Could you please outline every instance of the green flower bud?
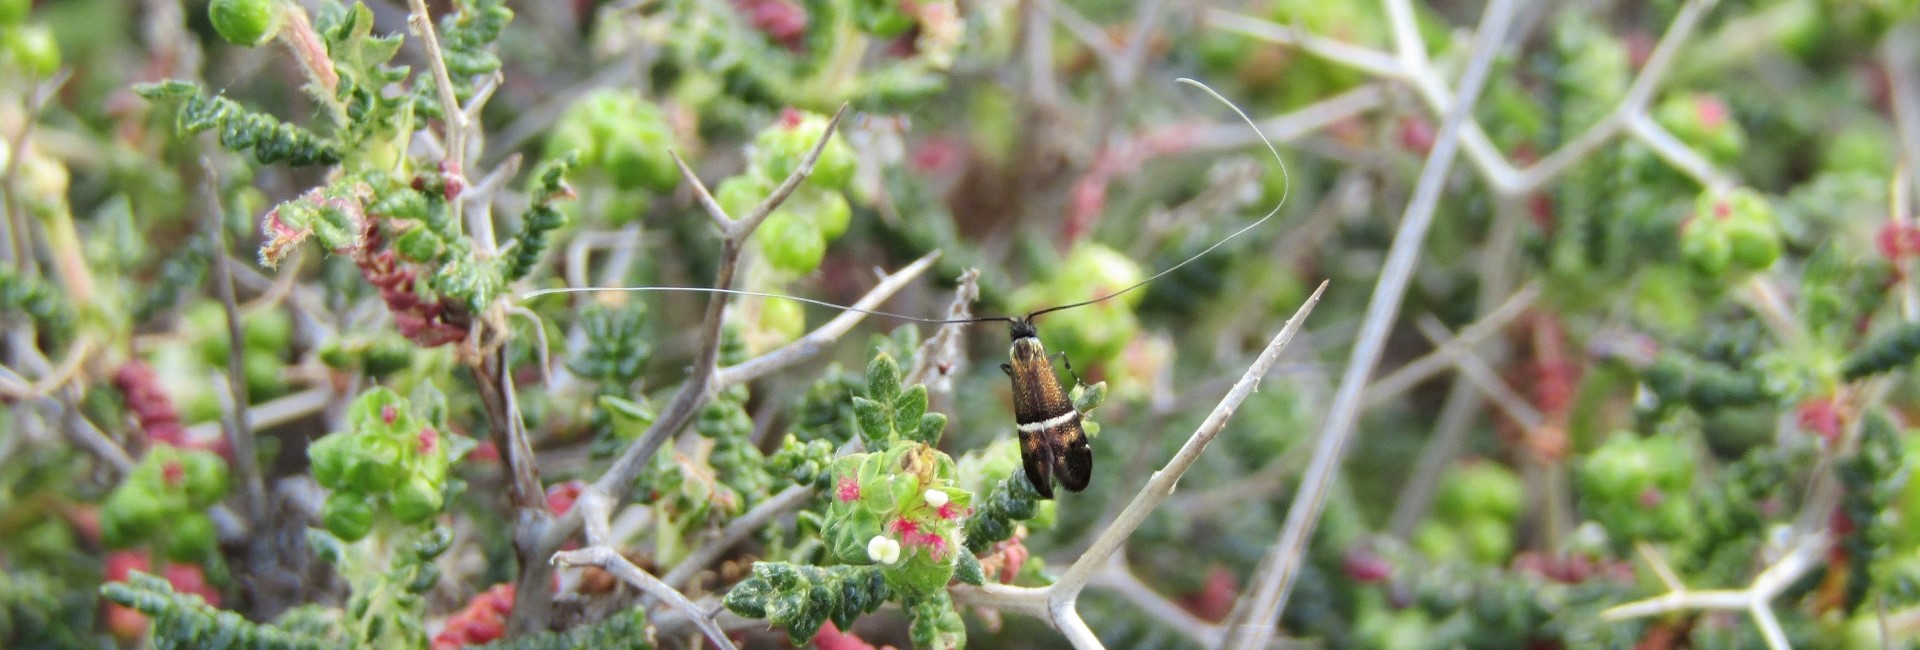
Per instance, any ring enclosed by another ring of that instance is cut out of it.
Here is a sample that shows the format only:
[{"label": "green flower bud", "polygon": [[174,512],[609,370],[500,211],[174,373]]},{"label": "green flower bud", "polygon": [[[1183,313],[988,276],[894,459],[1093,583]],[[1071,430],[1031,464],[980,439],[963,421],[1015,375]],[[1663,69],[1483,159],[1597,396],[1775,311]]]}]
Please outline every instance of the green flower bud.
[{"label": "green flower bud", "polygon": [[438,484],[424,476],[414,476],[403,483],[392,493],[390,503],[391,510],[395,517],[404,523],[413,524],[421,523],[429,520],[439,513],[444,503],[443,493]]},{"label": "green flower bud", "polygon": [[385,492],[398,485],[405,476],[406,471],[402,463],[406,451],[398,441],[374,436],[359,436],[345,443],[348,461],[345,476],[348,487],[371,493]]},{"label": "green flower bud", "polygon": [[915,19],[903,11],[899,0],[859,0],[853,3],[853,14],[858,28],[879,38],[888,39],[898,37],[914,26]]},{"label": "green flower bud", "polygon": [[[753,151],[753,164],[772,182],[782,182],[798,168],[825,132],[827,118],[815,114],[790,110],[781,117],[779,122],[760,132],[755,141]],[[852,178],[857,166],[857,159],[852,149],[836,133],[821,153],[807,182],[821,188],[832,189],[844,188]]]},{"label": "green flower bud", "polygon": [[336,536],[348,542],[353,542],[365,537],[372,529],[376,513],[373,505],[367,495],[348,491],[337,491],[328,497],[323,507],[322,518],[325,527]]},{"label": "green flower bud", "polygon": [[23,23],[32,9],[32,0],[0,0],[0,27],[14,26]]},{"label": "green flower bud", "polygon": [[1448,560],[1460,557],[1464,552],[1462,541],[1453,528],[1438,521],[1430,520],[1418,525],[1411,541],[1414,548],[1427,558],[1438,561]]},{"label": "green flower bud", "polygon": [[350,463],[349,453],[344,448],[348,438],[347,434],[337,433],[321,437],[308,445],[307,452],[309,457],[311,472],[316,482],[328,489],[343,489],[347,468]]},{"label": "green flower bud", "polygon": [[405,339],[392,336],[382,336],[368,343],[364,352],[364,371],[370,377],[381,378],[411,367],[415,348]]},{"label": "green flower bud", "polygon": [[730,217],[736,219],[745,218],[774,188],[761,177],[751,175],[731,176],[723,181],[713,190],[714,199]]},{"label": "green flower bud", "polygon": [[811,218],[828,241],[835,239],[845,232],[850,223],[851,215],[851,208],[843,193],[810,185],[803,185],[793,193],[782,207]]},{"label": "green flower bud", "polygon": [[1494,462],[1474,462],[1458,467],[1450,479],[1442,483],[1436,504],[1438,513],[1448,521],[1463,522],[1480,518],[1488,518],[1504,522],[1512,522],[1518,517],[1524,501],[1524,489],[1518,477],[1509,469]]},{"label": "green flower bud", "polygon": [[228,468],[224,460],[214,453],[197,450],[182,451],[179,460],[183,475],[182,483],[186,494],[189,507],[198,510],[212,505],[224,497],[229,487],[229,477]]},{"label": "green flower bud", "polygon": [[33,76],[48,77],[55,73],[61,65],[61,55],[57,41],[51,29],[45,25],[35,24],[28,24],[15,29],[9,40],[9,53],[17,65]]},{"label": "green flower bud", "polygon": [[288,386],[283,374],[285,363],[274,353],[261,350],[251,350],[244,355],[243,367],[249,400],[258,401],[272,399],[288,392]]},{"label": "green flower bud", "polygon": [[258,45],[272,38],[280,28],[282,8],[277,0],[212,0],[208,7],[209,17],[217,33],[226,40],[234,44],[250,47]]},{"label": "green flower bud", "polygon": [[164,553],[169,560],[188,563],[200,561],[214,555],[217,550],[215,525],[210,517],[201,512],[191,512],[169,519]]},{"label": "green flower bud", "polygon": [[1749,270],[1763,270],[1772,266],[1781,256],[1782,246],[1778,232],[1768,223],[1746,220],[1735,220],[1727,225],[1727,235],[1730,245],[1732,262],[1740,267]]},{"label": "green flower bud", "polygon": [[1682,256],[1693,269],[1710,278],[1719,278],[1725,275],[1732,261],[1732,246],[1727,233],[1716,217],[1695,215],[1682,229],[1680,246]]},{"label": "green flower bud", "polygon": [[1461,529],[1469,555],[1475,562],[1485,565],[1503,565],[1513,551],[1513,529],[1510,523],[1487,517],[1478,517],[1464,522]]},{"label": "green flower bud", "polygon": [[826,242],[820,230],[811,220],[797,215],[784,207],[769,215],[752,235],[772,267],[783,272],[798,275],[808,273],[818,268],[825,254]]},{"label": "green flower bud", "polygon": [[670,144],[663,125],[656,129],[636,129],[602,142],[601,163],[608,171],[617,186],[628,190],[647,189],[664,192],[672,190],[678,183],[680,174],[668,151]]},{"label": "green flower bud", "polygon": [[152,491],[129,482],[112,491],[102,507],[101,516],[103,540],[107,546],[115,548],[123,547],[143,540],[158,530],[165,516],[165,508],[160,498]]}]

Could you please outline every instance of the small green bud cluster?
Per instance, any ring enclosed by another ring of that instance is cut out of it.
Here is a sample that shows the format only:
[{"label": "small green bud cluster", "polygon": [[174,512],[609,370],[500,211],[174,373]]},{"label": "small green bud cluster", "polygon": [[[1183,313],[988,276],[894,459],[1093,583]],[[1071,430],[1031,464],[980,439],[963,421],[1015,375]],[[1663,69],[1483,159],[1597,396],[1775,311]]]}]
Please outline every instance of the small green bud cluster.
[{"label": "small green bud cluster", "polygon": [[812,439],[802,443],[796,435],[790,433],[784,438],[780,449],[767,458],[769,470],[776,475],[788,478],[797,485],[808,486],[823,490],[831,487],[831,475],[827,470],[833,460],[834,444],[824,439]]},{"label": "small green bud cluster", "polygon": [[1703,94],[1687,94],[1672,97],[1662,102],[1654,111],[1654,118],[1677,138],[1695,150],[1705,153],[1717,163],[1726,164],[1737,162],[1744,151],[1747,137],[1739,123],[1734,120],[1728,107],[1719,98]]},{"label": "small green bud cluster", "polygon": [[212,452],[180,449],[161,443],[153,446],[125,480],[109,494],[101,509],[102,539],[111,548],[122,548],[147,542],[174,561],[197,563],[216,557],[217,547],[214,522],[204,511],[224,498],[229,485],[228,469],[224,460]]},{"label": "small green bud cluster", "polygon": [[0,0],[0,43],[6,46],[0,52],[0,68],[15,67],[35,77],[48,78],[60,68],[61,56],[58,43],[51,29],[47,25],[27,22],[33,4],[32,0]]},{"label": "small green bud cluster", "polygon": [[386,388],[378,387],[363,393],[347,410],[348,430],[332,433],[314,442],[308,449],[314,479],[332,492],[324,506],[322,516],[326,529],[346,542],[364,538],[383,516],[407,526],[430,522],[445,506],[451,456],[447,442],[434,425],[414,413],[408,400]]},{"label": "small green bud cluster", "polygon": [[[807,179],[755,230],[753,238],[773,269],[795,275],[807,274],[819,266],[828,244],[848,230],[852,209],[844,193],[858,165],[853,149],[836,133],[826,144]],[[788,109],[777,122],[760,132],[749,150],[749,166],[742,175],[723,180],[714,190],[715,199],[730,216],[737,219],[747,215],[803,163],[826,131],[828,119],[817,114]]]},{"label": "small green bud cluster", "polygon": [[1776,217],[1764,197],[1749,189],[1741,188],[1723,194],[1710,190],[1703,192],[1697,201],[1696,212],[1682,228],[1680,247],[1683,258],[1697,271],[1708,278],[1718,280],[1727,276],[1730,270],[1744,273],[1764,270],[1772,266],[1782,253],[1782,242]]},{"label": "small green bud cluster", "polygon": [[[1146,277],[1137,263],[1122,253],[1100,244],[1085,243],[1075,246],[1046,281],[1019,290],[1011,298],[1011,303],[1024,311],[1095,299],[1132,286]],[[1132,292],[1108,301],[1047,315],[1045,325],[1049,345],[1067,353],[1069,359],[1088,364],[1101,363],[1115,358],[1139,333],[1139,322],[1133,310],[1145,295],[1141,292]]]},{"label": "small green bud cluster", "polygon": [[[268,308],[241,314],[243,362],[249,398],[255,401],[270,399],[286,393],[289,389],[281,371],[286,364],[284,357],[291,346],[293,330],[292,318],[284,309]],[[226,309],[217,301],[203,300],[190,305],[184,313],[186,330],[194,334],[194,344],[204,369],[223,369],[227,367],[231,344],[226,322]],[[206,376],[203,371],[196,376]]]},{"label": "small green bud cluster", "polygon": [[1694,451],[1675,434],[1665,433],[1642,437],[1631,432],[1617,432],[1583,460],[1578,468],[1579,502],[1582,511],[1602,525],[1618,543],[1640,540],[1663,541],[1676,539],[1688,531],[1690,515],[1689,497],[1696,460]]},{"label": "small green bud cluster", "polygon": [[349,335],[329,341],[321,346],[317,352],[318,358],[331,369],[342,372],[355,372],[372,379],[381,379],[412,366],[414,345],[398,335],[383,333],[368,335]]},{"label": "small green bud cluster", "polygon": [[662,192],[670,191],[679,184],[680,173],[669,152],[674,145],[673,132],[661,108],[634,93],[610,88],[601,88],[587,94],[563,114],[546,145],[547,157],[560,158],[576,151],[583,167],[601,170],[618,187],[624,190]]},{"label": "small green bud cluster", "polygon": [[1430,558],[1438,560],[1462,558],[1484,565],[1503,565],[1513,551],[1515,526],[1523,507],[1524,489],[1519,479],[1511,469],[1497,463],[1483,461],[1457,465],[1439,487],[1434,518],[1423,523],[1416,531],[1412,541],[1419,550]]}]

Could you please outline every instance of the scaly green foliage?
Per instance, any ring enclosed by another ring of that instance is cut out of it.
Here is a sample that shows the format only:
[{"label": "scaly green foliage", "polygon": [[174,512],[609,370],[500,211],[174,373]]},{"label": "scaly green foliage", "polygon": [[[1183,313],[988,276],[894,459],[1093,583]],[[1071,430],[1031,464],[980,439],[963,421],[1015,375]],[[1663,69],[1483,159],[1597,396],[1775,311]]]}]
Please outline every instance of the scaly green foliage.
[{"label": "scaly green foliage", "polygon": [[177,593],[165,579],[136,571],[130,575],[127,582],[106,584],[100,592],[109,600],[136,609],[154,620],[153,645],[157,649],[266,650],[320,650],[333,645],[319,639],[252,622],[236,613],[210,607],[198,596]]},{"label": "scaly green foliage", "polygon": [[727,609],[743,616],[765,619],[786,629],[790,640],[797,646],[807,643],[824,622],[830,620],[840,629],[849,629],[857,617],[875,611],[893,595],[879,567],[836,566],[820,567],[773,562],[760,562],[754,564],[751,576],[731,589],[724,600]]},{"label": "scaly green foliage", "polygon": [[188,81],[171,80],[136,86],[135,91],[149,100],[179,103],[176,129],[185,136],[217,129],[221,145],[235,151],[251,151],[255,160],[263,165],[284,161],[297,166],[320,164],[331,165],[342,161],[345,155],[339,145],[297,126],[285,123],[269,115],[251,111],[231,100],[221,96],[205,97],[201,85]]}]

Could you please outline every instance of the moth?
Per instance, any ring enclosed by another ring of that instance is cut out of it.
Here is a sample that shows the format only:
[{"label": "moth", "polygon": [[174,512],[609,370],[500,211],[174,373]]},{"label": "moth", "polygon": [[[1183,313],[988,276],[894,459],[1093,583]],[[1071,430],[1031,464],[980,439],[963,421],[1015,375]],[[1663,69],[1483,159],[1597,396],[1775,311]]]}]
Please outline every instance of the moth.
[{"label": "moth", "polygon": [[1046,500],[1054,497],[1052,484],[1056,480],[1069,491],[1082,491],[1090,484],[1093,464],[1092,451],[1081,423],[1082,415],[1064,392],[1031,320],[1019,317],[1011,322],[1010,362],[1000,365],[1011,381],[1016,424],[1025,474],[1038,494]]},{"label": "moth", "polygon": [[[522,295],[527,298],[543,294],[597,291],[677,291],[789,299],[835,309],[929,324],[961,324],[1007,322],[1010,327],[1009,361],[1000,365],[1011,381],[1016,430],[1019,438],[1024,474],[1042,499],[1054,499],[1054,483],[1072,492],[1082,491],[1091,484],[1094,458],[1082,422],[1083,417],[1065,392],[1041,341],[1034,320],[1041,315],[1102,302],[1138,289],[1194,261],[1277,215],[1288,194],[1284,191],[1279,201],[1268,213],[1191,256],[1128,287],[1085,301],[1043,308],[1021,316],[992,316],[958,319],[933,319],[860,308],[783,294],[705,287],[584,287],[536,290]],[[1274,144],[1241,109],[1202,83],[1185,78],[1177,80],[1198,87],[1229,106],[1256,134],[1286,175],[1286,167]]]}]

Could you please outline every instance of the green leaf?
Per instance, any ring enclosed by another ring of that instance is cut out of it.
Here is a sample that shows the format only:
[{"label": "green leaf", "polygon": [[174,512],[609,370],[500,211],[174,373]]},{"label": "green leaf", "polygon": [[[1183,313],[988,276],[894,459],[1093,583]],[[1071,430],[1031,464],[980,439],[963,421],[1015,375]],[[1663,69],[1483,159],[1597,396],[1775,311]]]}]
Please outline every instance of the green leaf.
[{"label": "green leaf", "polygon": [[977,586],[983,585],[985,580],[983,568],[978,559],[971,553],[963,552],[957,554],[956,565],[954,579],[962,583]]},{"label": "green leaf", "polygon": [[893,432],[888,415],[881,402],[867,398],[855,396],[852,400],[856,423],[864,440],[869,448],[879,448],[889,439]]},{"label": "green leaf", "polygon": [[914,438],[923,443],[930,445],[937,444],[947,423],[947,415],[940,413],[928,413],[920,417],[917,427],[908,428],[907,430],[915,431]]},{"label": "green leaf", "polygon": [[867,397],[889,405],[894,402],[900,393],[900,371],[898,365],[891,356],[883,353],[875,357],[870,363],[867,371],[868,393]]},{"label": "green leaf", "polygon": [[921,418],[926,413],[928,406],[928,394],[925,385],[916,384],[899,395],[893,402],[893,427],[895,431],[910,432],[919,427]]}]

